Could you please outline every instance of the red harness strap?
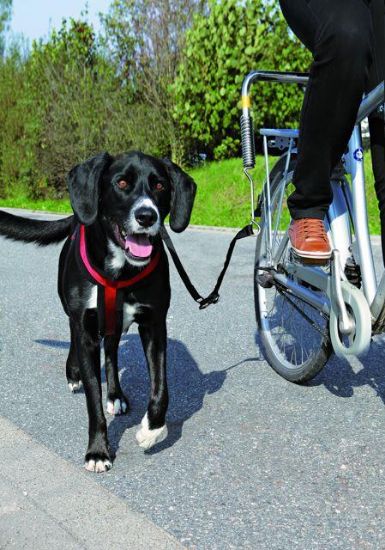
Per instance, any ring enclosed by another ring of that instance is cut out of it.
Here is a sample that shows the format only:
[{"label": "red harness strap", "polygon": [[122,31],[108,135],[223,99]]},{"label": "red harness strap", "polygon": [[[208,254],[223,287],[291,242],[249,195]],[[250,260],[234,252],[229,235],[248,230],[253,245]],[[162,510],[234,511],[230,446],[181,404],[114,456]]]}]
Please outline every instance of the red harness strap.
[{"label": "red harness strap", "polygon": [[85,233],[85,226],[80,224],[80,256],[87,271],[96,283],[104,287],[105,324],[104,335],[111,335],[115,334],[116,326],[116,313],[117,291],[122,288],[132,286],[144,279],[152,273],[158,265],[161,256],[159,252],[155,255],[147,266],[139,273],[132,278],[120,281],[116,281],[109,279],[96,270],[91,264],[87,255]]}]

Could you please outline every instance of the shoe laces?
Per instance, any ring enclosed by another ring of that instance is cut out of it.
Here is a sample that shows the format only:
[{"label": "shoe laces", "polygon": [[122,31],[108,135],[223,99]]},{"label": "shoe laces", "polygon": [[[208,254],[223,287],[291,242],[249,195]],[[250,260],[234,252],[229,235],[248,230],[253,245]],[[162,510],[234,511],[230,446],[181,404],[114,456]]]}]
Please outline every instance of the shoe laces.
[{"label": "shoe laces", "polygon": [[325,240],[323,241],[327,242],[327,237],[323,221],[319,219],[304,218],[300,220],[300,230],[304,235],[304,239],[312,239],[312,238]]}]

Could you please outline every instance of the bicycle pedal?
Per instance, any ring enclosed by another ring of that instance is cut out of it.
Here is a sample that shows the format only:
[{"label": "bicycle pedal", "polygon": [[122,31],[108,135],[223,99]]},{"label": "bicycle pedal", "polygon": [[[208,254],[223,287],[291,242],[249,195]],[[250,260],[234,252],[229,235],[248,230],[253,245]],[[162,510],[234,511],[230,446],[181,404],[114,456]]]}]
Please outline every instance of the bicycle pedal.
[{"label": "bicycle pedal", "polygon": [[265,272],[260,274],[256,277],[258,283],[261,287],[266,289],[271,288],[274,286],[274,279],[271,273]]}]

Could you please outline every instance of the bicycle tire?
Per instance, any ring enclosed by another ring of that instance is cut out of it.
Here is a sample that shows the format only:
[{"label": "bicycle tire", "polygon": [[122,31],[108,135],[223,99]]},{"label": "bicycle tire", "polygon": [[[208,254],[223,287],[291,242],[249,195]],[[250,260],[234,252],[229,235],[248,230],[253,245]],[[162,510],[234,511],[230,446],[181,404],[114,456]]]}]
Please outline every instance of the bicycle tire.
[{"label": "bicycle tire", "polygon": [[[299,384],[310,380],[316,376],[326,364],[333,351],[329,336],[329,325],[328,320],[322,318],[322,332],[316,340],[313,351],[302,362],[293,361],[293,351],[290,361],[288,355],[291,347],[281,349],[277,341],[277,336],[272,335],[274,330],[281,341],[283,337],[279,332],[278,323],[274,325],[268,317],[273,315],[275,304],[285,299],[289,305],[296,300],[299,307],[291,306],[290,316],[296,318],[305,317],[310,312],[311,319],[321,315],[302,301],[292,295],[285,298],[283,291],[279,292],[274,284],[271,293],[273,304],[270,312],[268,312],[267,299],[266,295],[268,291],[261,286],[258,276],[262,273],[260,269],[266,259],[266,239],[267,225],[264,216],[262,203],[261,230],[256,243],[254,278],[254,291],[256,319],[262,351],[269,365],[280,375],[287,380]],[[270,187],[272,218],[277,228],[274,238],[278,241],[282,232],[282,239],[286,239],[287,244],[281,240],[281,246],[286,246],[283,255],[291,253],[287,235],[278,229],[282,219],[283,210],[288,208],[281,198],[281,205],[277,202],[278,192],[285,193],[289,186],[295,165],[294,158],[290,161],[287,173],[289,177],[285,180],[285,168],[288,154],[284,154],[278,161],[270,172]],[[291,333],[289,338],[292,349],[296,349],[295,340],[299,338],[295,328]],[[297,310],[302,308],[305,310],[300,314]],[[295,352],[295,361],[297,358],[297,352]],[[306,337],[309,338],[310,330]],[[288,211],[284,214],[288,217]]]}]

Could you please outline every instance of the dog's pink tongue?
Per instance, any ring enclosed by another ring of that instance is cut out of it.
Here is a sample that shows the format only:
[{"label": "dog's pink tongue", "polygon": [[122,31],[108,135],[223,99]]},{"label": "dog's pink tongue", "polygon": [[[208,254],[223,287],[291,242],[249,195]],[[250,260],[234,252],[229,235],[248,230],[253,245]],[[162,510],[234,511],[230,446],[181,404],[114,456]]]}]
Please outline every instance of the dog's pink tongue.
[{"label": "dog's pink tongue", "polygon": [[143,235],[137,234],[139,235],[130,235],[126,237],[125,244],[125,250],[129,250],[130,253],[134,256],[142,258],[148,257],[151,255],[153,247],[151,244],[147,235]]}]

